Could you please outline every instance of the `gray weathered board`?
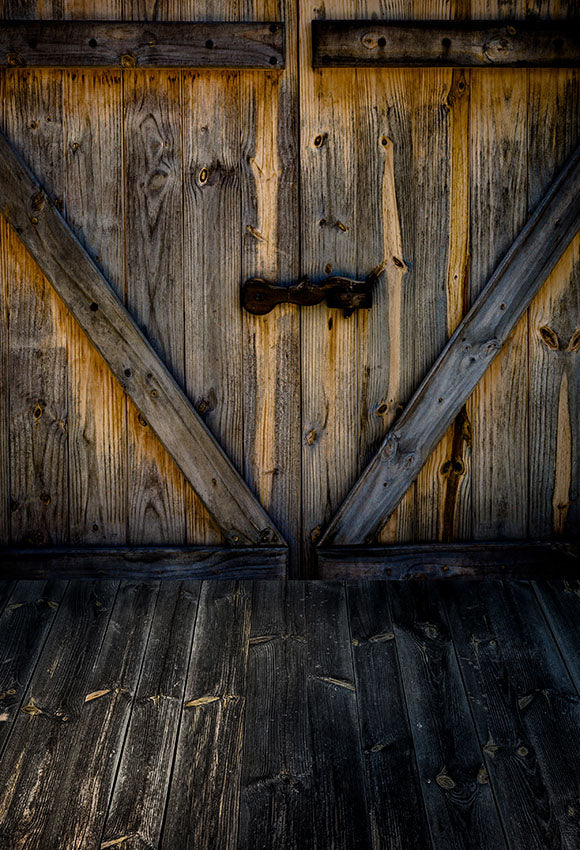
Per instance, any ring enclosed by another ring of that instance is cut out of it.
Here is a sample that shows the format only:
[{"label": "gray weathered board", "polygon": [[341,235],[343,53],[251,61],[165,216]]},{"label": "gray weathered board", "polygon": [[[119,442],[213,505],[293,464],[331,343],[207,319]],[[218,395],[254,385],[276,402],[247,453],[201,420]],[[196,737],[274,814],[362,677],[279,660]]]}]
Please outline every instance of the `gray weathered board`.
[{"label": "gray weathered board", "polygon": [[0,67],[99,67],[122,68],[284,68],[284,24],[277,22],[184,22],[150,21],[146,22],[70,21],[59,22],[25,21],[0,23]]},{"label": "gray weathered board", "polygon": [[315,20],[313,24],[313,42],[312,63],[314,68],[341,67],[577,67],[580,63],[580,29],[578,22],[549,21],[401,21],[357,20],[353,21]]}]

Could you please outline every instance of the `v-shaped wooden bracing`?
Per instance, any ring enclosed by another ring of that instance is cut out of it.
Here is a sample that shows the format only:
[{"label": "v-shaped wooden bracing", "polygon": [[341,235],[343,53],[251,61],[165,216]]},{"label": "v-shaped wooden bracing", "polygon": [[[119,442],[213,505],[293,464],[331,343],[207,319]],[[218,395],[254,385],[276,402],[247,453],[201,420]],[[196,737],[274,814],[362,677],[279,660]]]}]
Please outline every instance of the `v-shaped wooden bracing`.
[{"label": "v-shaped wooden bracing", "polygon": [[282,536],[234,467],[86,251],[81,245],[28,169],[13,150],[5,137],[0,133],[0,205],[2,212],[97,350],[208,509],[232,545],[284,545]]},{"label": "v-shaped wooden bracing", "polygon": [[364,544],[372,541],[418,475],[429,456],[467,400],[580,227],[580,147],[549,190],[491,277],[473,306],[456,331],[399,419],[329,525],[318,546],[324,548],[333,545]]}]

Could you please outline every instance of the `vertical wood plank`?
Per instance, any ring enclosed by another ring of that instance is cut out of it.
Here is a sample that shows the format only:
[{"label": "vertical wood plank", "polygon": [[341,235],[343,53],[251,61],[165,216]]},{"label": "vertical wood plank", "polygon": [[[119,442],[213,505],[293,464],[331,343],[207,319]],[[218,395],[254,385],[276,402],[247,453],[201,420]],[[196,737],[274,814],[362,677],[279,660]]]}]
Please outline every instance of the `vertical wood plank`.
[{"label": "vertical wood plank", "polygon": [[[242,469],[243,418],[241,328],[242,321],[239,302],[241,239],[239,87],[239,74],[235,72],[197,72],[183,71],[184,211],[184,245],[186,382],[188,394],[206,423],[238,469]],[[190,489],[188,495],[188,535],[191,542],[219,543],[224,539]]]},{"label": "vertical wood plank", "polygon": [[122,844],[125,850],[139,850],[144,847],[155,847],[159,844],[173,758],[182,711],[183,699],[201,585],[199,581],[161,582],[142,669],[135,693],[135,698],[100,845],[104,847]]},{"label": "vertical wood plank", "polygon": [[440,600],[432,583],[420,582],[403,584],[395,582],[390,585],[394,631],[425,806],[434,846],[466,850],[472,847],[495,849],[507,847],[493,796],[483,769],[483,755],[475,730],[451,638]]},{"label": "vertical wood plank", "polygon": [[185,693],[184,714],[178,739],[161,846],[165,850],[181,847],[185,850],[237,846],[240,767],[244,710],[246,695],[246,674],[251,608],[250,584],[245,582],[204,582],[200,599]]},{"label": "vertical wood plank", "polygon": [[[297,0],[252,0],[243,11],[244,19],[283,20],[286,26],[286,63],[284,72],[244,72],[240,74],[240,121],[243,134],[241,163],[242,167],[242,280],[257,275],[280,283],[296,281],[300,270],[298,175],[298,131]],[[299,307],[287,304],[277,307],[275,313],[262,317],[243,313],[244,435],[244,470],[246,479],[290,544],[290,576],[303,576],[301,530],[300,324]]]},{"label": "vertical wood plank", "polygon": [[25,705],[18,715],[0,766],[0,786],[7,790],[0,805],[0,841],[6,846],[31,849],[51,845],[43,842],[43,834],[50,816],[59,817],[59,811],[53,804],[57,798],[51,767],[57,776],[67,775],[64,765],[56,772],[56,764],[65,764],[70,754],[70,744],[81,722],[85,696],[90,692],[91,672],[109,622],[119,583],[100,581],[97,586],[94,582],[73,582],[68,587],[28,688]]},{"label": "vertical wood plank", "polygon": [[[300,31],[300,156],[302,273],[317,281],[332,272],[352,277],[356,270],[357,244],[356,122],[353,101],[353,72],[349,69],[315,70],[311,69],[311,21],[321,16],[321,8],[310,0],[302,0],[299,7]],[[358,467],[358,440],[356,338],[356,317],[345,318],[341,311],[321,305],[303,310],[301,328],[302,396],[302,463],[303,535],[306,562],[310,560],[310,545],[317,542],[326,523],[337,509],[356,478]],[[349,4],[336,0],[325,6],[325,17],[344,18],[350,14]]]},{"label": "vertical wood plank", "polygon": [[[563,534],[577,535],[580,530],[580,426],[578,411],[580,400],[580,237],[577,236],[530,307],[529,346],[530,493],[530,536],[546,538]],[[580,88],[578,71],[546,70],[543,74],[533,69],[530,73],[529,133],[529,208],[533,208],[556,173],[580,142]]]},{"label": "vertical wood plank", "polygon": [[[127,473],[126,397],[101,357],[94,349],[74,319],[69,315],[66,327],[69,371],[69,416],[70,512],[71,544],[111,545],[124,543],[126,539]],[[64,147],[67,188],[63,211],[67,222],[95,260],[122,299],[124,295],[123,184],[122,163],[122,89],[120,72],[63,71]]]},{"label": "vertical wood plank", "polygon": [[[184,321],[182,249],[182,224],[183,208],[182,185],[181,89],[179,72],[157,71],[124,71],[124,100],[127,297],[128,307],[154,347],[179,382],[184,380]],[[185,482],[175,464],[161,448],[146,422],[133,405],[128,406],[128,449],[129,491],[128,542],[140,545],[185,542]]]},{"label": "vertical wood plank", "polygon": [[580,743],[580,702],[552,635],[543,618],[532,588],[525,582],[500,583],[496,582],[444,582],[442,588],[466,686],[481,745],[484,749],[489,780],[495,791],[510,847],[516,850],[555,848],[575,849],[580,841],[580,815],[577,810],[577,791],[580,771],[576,756]]},{"label": "vertical wood plank", "polygon": [[[10,540],[10,440],[9,431],[10,425],[9,402],[9,294],[12,284],[11,274],[12,264],[11,256],[13,247],[17,238],[2,215],[0,222],[0,410],[0,541],[7,544]],[[4,72],[0,76],[0,98],[4,98]]]},{"label": "vertical wood plank", "polygon": [[431,848],[431,843],[405,701],[395,644],[392,620],[389,608],[389,586],[387,582],[360,581],[347,584],[347,593],[353,657],[357,689],[370,825],[373,847],[411,850]]},{"label": "vertical wood plank", "polygon": [[[9,355],[10,419],[11,538],[13,542],[36,546],[66,542],[68,537],[67,388],[66,352],[66,311],[24,248],[14,238],[10,240],[10,260],[8,306],[10,317],[10,351]],[[6,71],[3,105],[2,128],[14,146],[33,171],[40,175],[43,185],[54,200],[61,194],[63,186],[62,71]]]},{"label": "vertical wood plank", "polygon": [[[471,264],[470,297],[472,302],[524,223],[528,209],[527,150],[528,71],[507,69],[489,74],[483,69],[471,69],[471,217]],[[527,343],[528,315],[522,318],[505,350],[496,359],[473,394],[472,498],[473,510],[473,534],[476,539],[525,538],[528,532],[528,366]],[[472,0],[471,14],[474,19],[520,17],[525,13],[520,1],[507,4]]]},{"label": "vertical wood plank", "polygon": [[9,737],[14,723],[16,719],[45,640],[52,625],[67,586],[65,581],[24,581],[17,584],[0,616],[0,715],[2,719],[0,726],[0,755]]},{"label": "vertical wood plank", "polygon": [[242,757],[239,848],[278,847],[298,849],[308,845],[313,832],[314,811],[311,803],[315,781],[306,696],[306,685],[305,582],[292,581],[284,583],[254,581],[252,585],[252,613],[248,660],[247,697]]},{"label": "vertical wood plank", "polygon": [[341,850],[366,850],[371,844],[360,737],[356,687],[353,667],[344,583],[310,582],[307,587],[306,605],[307,655],[308,670],[307,693],[315,776],[312,800],[314,815],[314,827],[310,846],[319,850],[331,847]]}]

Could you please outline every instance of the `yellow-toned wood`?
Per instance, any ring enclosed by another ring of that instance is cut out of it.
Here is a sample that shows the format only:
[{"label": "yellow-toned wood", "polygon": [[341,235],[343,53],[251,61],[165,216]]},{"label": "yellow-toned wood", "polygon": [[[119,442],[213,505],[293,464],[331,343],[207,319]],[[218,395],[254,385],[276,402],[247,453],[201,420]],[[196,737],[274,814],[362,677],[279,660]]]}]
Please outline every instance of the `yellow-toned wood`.
[{"label": "yellow-toned wood", "polygon": [[[66,186],[63,213],[67,221],[120,296],[124,295],[123,182],[122,136],[122,89],[120,72],[79,71],[63,71],[63,103],[64,119],[63,150]],[[127,471],[126,401],[122,389],[70,314],[66,324],[68,364],[70,530],[71,542],[112,545],[124,542],[126,538]]]},{"label": "yellow-toned wood", "polygon": [[[9,324],[8,380],[10,388],[10,458],[11,540],[33,546],[68,542],[67,388],[66,351],[66,310],[17,238],[11,239],[7,272]],[[64,187],[62,163],[62,73],[58,71],[7,71],[2,101],[2,128],[16,149],[38,173],[43,173],[43,184],[52,198],[61,197]]]},{"label": "yellow-toned wood", "polygon": [[[309,0],[302,0],[300,7],[299,61],[300,65],[300,159],[302,272],[317,280],[334,271],[352,277],[357,263],[357,235],[356,122],[354,80],[352,72],[335,69],[328,71],[313,70],[310,65],[311,45],[311,20],[320,16],[320,7]],[[320,537],[322,531],[356,478],[358,469],[358,406],[357,402],[356,317],[345,318],[341,311],[322,306],[303,309],[301,327],[303,540],[306,552]],[[336,1],[325,5],[326,18],[343,18],[353,14],[349,3]]]},{"label": "yellow-toned wood", "polygon": [[[580,529],[580,428],[578,412],[580,397],[580,237],[577,236],[532,304],[529,313],[530,505],[529,532],[534,538],[577,534]],[[580,75],[574,70],[531,71],[528,143],[529,205],[533,205],[545,187],[580,142]],[[556,15],[562,12],[554,5],[551,12]]]}]

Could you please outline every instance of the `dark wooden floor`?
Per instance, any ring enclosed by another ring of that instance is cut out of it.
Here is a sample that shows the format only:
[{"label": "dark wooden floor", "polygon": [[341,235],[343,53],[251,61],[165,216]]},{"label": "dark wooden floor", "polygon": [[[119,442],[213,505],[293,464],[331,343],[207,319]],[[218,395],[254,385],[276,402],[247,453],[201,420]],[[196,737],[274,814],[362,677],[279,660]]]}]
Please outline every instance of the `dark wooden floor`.
[{"label": "dark wooden floor", "polygon": [[441,848],[473,850],[580,848],[580,582],[543,584],[457,581],[408,583],[188,582],[139,583],[38,581],[0,584],[0,847],[4,850],[96,850],[100,848],[187,850],[321,848]]}]

